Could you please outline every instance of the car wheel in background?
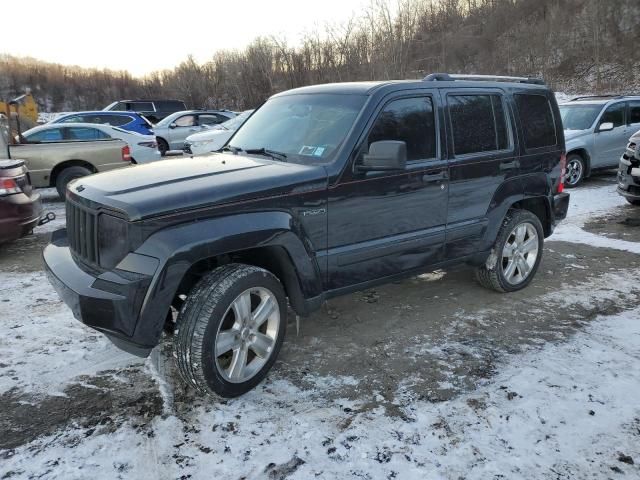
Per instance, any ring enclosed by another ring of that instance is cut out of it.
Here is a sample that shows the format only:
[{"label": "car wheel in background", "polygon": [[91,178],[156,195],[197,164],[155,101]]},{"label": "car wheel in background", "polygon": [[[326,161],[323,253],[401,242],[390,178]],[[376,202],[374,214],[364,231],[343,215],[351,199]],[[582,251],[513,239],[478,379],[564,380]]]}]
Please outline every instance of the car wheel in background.
[{"label": "car wheel in background", "polygon": [[572,188],[577,186],[581,183],[584,178],[585,170],[585,161],[580,155],[576,154],[570,154],[567,159],[565,177],[564,185],[568,188]]},{"label": "car wheel in background", "polygon": [[228,264],[214,270],[201,279],[191,291],[181,309],[176,324],[174,339],[174,354],[179,372],[184,381],[204,393],[212,393],[225,397],[236,397],[255,387],[267,374],[279,353],[285,334],[287,319],[287,303],[284,290],[279,280],[267,270],[245,264]]},{"label": "car wheel in background", "polygon": [[626,198],[627,202],[631,204],[636,206],[640,206],[640,200],[638,200]]},{"label": "car wheel in background", "polygon": [[169,151],[169,146],[165,139],[159,138],[157,138],[158,149],[160,152],[161,156],[165,156],[168,151]]},{"label": "car wheel in background", "polygon": [[93,173],[92,171],[84,167],[78,166],[72,166],[65,168],[57,174],[55,185],[58,193],[60,197],[64,200],[66,193],[66,188],[68,183],[77,178],[83,177],[89,175]]},{"label": "car wheel in background", "polygon": [[479,267],[476,273],[477,279],[482,286],[501,292],[510,292],[519,290],[527,286],[536,274],[542,256],[544,232],[540,221],[536,215],[527,210],[510,210],[505,217],[489,257],[483,266]]}]

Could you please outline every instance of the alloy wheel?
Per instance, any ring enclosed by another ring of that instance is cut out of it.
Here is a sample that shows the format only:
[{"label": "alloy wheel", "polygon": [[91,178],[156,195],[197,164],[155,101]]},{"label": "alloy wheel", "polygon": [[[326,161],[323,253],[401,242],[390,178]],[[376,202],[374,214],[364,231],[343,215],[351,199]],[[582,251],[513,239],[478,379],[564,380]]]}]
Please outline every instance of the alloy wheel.
[{"label": "alloy wheel", "polygon": [[538,256],[539,242],[537,231],[533,224],[525,222],[516,226],[509,235],[502,251],[502,260],[501,264],[505,280],[512,285],[516,285],[524,282],[533,269]]},{"label": "alloy wheel", "polygon": [[273,352],[280,326],[280,311],[277,299],[271,291],[262,287],[247,289],[235,298],[227,310],[219,327],[215,341],[215,362],[217,370],[226,381],[233,383],[239,383],[247,381],[256,375],[267,362]]}]

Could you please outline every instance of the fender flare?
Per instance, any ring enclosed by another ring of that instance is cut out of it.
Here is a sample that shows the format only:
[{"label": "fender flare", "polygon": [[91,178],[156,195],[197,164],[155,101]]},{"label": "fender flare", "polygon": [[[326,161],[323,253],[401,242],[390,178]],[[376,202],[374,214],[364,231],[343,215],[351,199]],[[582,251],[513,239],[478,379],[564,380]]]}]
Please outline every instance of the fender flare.
[{"label": "fender flare", "polygon": [[263,247],[279,247],[287,253],[293,267],[303,299],[309,299],[320,296],[322,292],[322,283],[319,269],[313,253],[305,246],[304,237],[297,227],[293,217],[287,212],[276,211],[239,214],[181,224],[160,230],[151,236],[133,253],[156,258],[160,261],[144,299],[133,337],[142,344],[157,344],[161,334],[169,307],[184,276],[191,266],[200,261],[222,255]]}]

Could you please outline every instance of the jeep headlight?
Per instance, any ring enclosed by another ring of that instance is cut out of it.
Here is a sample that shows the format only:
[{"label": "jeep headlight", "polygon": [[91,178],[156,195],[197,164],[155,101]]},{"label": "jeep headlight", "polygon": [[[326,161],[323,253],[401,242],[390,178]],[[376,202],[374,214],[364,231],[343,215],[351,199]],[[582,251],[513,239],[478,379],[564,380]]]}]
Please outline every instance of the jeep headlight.
[{"label": "jeep headlight", "polygon": [[102,213],[98,219],[98,245],[99,263],[102,268],[113,269],[126,255],[129,251],[128,222],[120,218],[110,215]]}]

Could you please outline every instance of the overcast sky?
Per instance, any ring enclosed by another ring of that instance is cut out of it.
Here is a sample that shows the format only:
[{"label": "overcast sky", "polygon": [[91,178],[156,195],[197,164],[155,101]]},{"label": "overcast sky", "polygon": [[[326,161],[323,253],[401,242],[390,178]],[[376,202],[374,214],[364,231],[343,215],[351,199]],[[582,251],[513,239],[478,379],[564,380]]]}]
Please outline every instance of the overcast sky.
[{"label": "overcast sky", "polygon": [[370,0],[153,0],[110,0],[106,1],[76,0],[22,0],[14,5],[12,18],[3,17],[2,28],[3,40],[0,44],[0,52],[20,56],[29,56],[51,62],[101,68],[124,69],[136,75],[174,66],[192,53],[199,62],[209,59],[216,50],[245,47],[254,37],[273,35],[284,36],[292,43],[298,41],[304,32],[323,27],[325,23],[344,22],[370,4]]}]

